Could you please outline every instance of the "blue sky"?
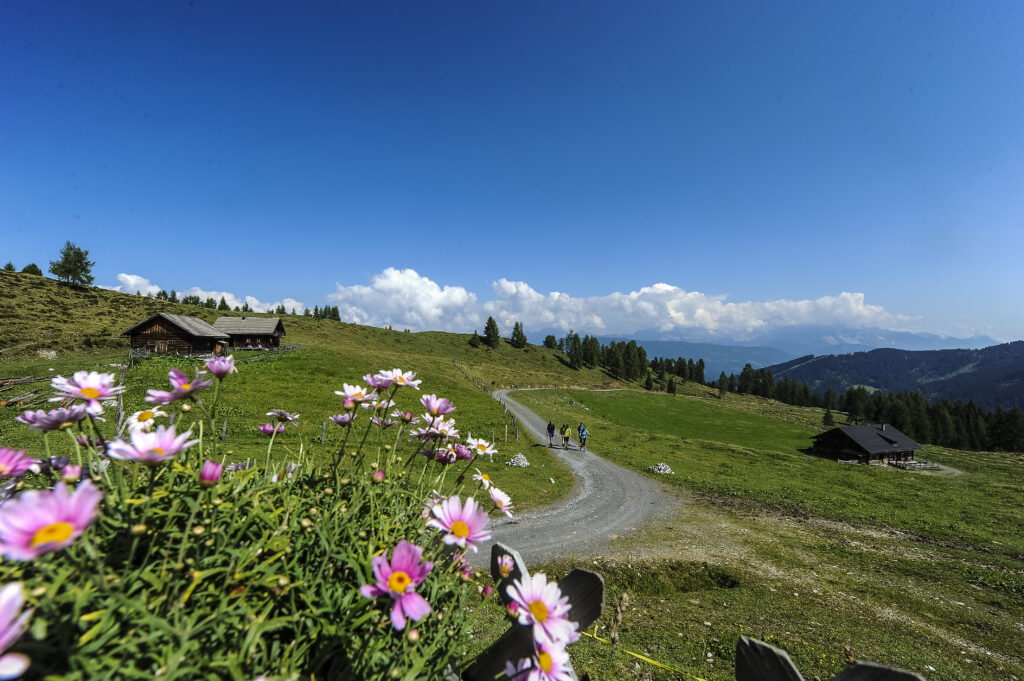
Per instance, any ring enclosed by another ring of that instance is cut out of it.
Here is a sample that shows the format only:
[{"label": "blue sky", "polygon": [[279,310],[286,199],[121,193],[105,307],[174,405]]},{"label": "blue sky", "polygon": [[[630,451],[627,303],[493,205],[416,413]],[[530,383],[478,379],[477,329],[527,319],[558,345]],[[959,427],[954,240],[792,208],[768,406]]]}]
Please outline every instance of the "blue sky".
[{"label": "blue sky", "polygon": [[337,304],[351,321],[425,328],[473,329],[489,313],[525,319],[526,328],[566,324],[588,332],[629,333],[631,328],[702,329],[733,338],[760,327],[814,321],[1016,339],[1024,337],[1024,302],[1019,266],[1024,247],[1024,5],[1014,2],[673,2],[351,3],[7,3],[0,16],[0,260],[45,265],[68,238],[90,251],[98,285],[226,292],[267,303]]}]

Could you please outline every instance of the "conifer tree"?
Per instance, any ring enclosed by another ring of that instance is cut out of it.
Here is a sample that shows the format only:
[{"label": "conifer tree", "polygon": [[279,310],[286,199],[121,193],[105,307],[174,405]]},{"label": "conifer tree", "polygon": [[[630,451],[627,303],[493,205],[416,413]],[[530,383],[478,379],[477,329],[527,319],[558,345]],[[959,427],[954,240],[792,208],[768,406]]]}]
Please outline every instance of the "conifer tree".
[{"label": "conifer tree", "polygon": [[649,391],[653,390],[654,386],[652,373],[648,372],[646,377],[645,384],[645,389]]},{"label": "conifer tree", "polygon": [[469,340],[469,345],[474,348],[479,348],[482,344],[482,339],[475,329],[473,333]]},{"label": "conifer tree", "polygon": [[3,267],[4,271],[13,272],[17,271],[12,261],[8,261]]},{"label": "conifer tree", "polygon": [[676,382],[673,376],[669,376],[668,383],[666,389],[667,392],[671,394],[676,394],[677,387]]},{"label": "conifer tree", "polygon": [[224,296],[222,296],[219,301],[217,308],[220,311],[230,311],[231,309]]},{"label": "conifer tree", "polygon": [[493,316],[489,316],[485,325],[484,340],[485,343],[492,348],[497,348],[500,341],[500,333],[499,328]]},{"label": "conifer tree", "polygon": [[516,321],[514,325],[510,340],[513,347],[518,348],[525,348],[527,344],[527,339],[524,332],[522,322]]},{"label": "conifer tree", "polygon": [[550,334],[545,337],[543,344],[545,348],[552,349],[556,349],[558,345],[558,342],[555,336]]},{"label": "conifer tree", "polygon": [[722,371],[718,380],[719,396],[721,400],[724,396],[728,391],[729,387],[729,382],[727,377],[724,371]]},{"label": "conifer tree", "polygon": [[823,427],[830,427],[834,426],[834,418],[832,412],[830,408],[826,408],[823,417]]},{"label": "conifer tree", "polygon": [[30,263],[21,270],[23,274],[24,273],[40,276],[43,274],[40,268],[34,263]]},{"label": "conifer tree", "polygon": [[94,278],[91,273],[91,269],[95,262],[88,260],[88,251],[81,249],[68,240],[60,253],[60,260],[50,261],[49,271],[60,280],[68,283],[80,285],[92,285]]}]

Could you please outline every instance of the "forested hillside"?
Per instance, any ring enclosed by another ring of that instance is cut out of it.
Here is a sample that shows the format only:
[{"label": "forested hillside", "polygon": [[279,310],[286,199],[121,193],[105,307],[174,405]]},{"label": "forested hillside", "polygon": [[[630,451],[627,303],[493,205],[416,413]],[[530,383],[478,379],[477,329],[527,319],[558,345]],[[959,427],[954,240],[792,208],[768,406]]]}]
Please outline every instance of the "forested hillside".
[{"label": "forested hillside", "polygon": [[1015,341],[978,350],[909,351],[892,349],[883,349],[842,355],[806,356],[768,367],[777,379],[786,377],[808,383],[815,392],[822,393],[830,389],[841,393],[851,386],[863,386],[890,392],[919,391],[932,401],[944,399],[972,402],[984,411],[999,407],[1024,406],[1024,341]]}]

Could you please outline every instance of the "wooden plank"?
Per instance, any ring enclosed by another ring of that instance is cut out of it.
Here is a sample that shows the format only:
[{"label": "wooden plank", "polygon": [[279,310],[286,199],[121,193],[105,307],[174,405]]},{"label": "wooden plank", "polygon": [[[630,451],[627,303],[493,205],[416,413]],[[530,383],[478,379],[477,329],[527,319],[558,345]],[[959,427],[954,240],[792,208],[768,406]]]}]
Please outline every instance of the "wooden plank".
[{"label": "wooden plank", "polygon": [[832,681],[924,681],[923,677],[907,671],[886,666],[871,662],[862,662],[858,661],[834,677]]},{"label": "wooden plank", "polygon": [[803,681],[800,674],[786,652],[757,640],[741,636],[737,643],[736,652],[736,681]]}]

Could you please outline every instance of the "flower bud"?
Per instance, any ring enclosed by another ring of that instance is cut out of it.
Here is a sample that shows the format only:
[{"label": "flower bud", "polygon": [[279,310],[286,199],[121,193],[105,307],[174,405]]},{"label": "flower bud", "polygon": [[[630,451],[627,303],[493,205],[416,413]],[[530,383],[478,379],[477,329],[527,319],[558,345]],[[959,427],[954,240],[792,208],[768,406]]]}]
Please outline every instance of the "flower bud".
[{"label": "flower bud", "polygon": [[188,402],[185,402],[181,404],[181,409],[182,411],[187,413],[188,412],[192,409],[192,405]]},{"label": "flower bud", "polygon": [[131,534],[136,536],[141,535],[146,533],[148,529],[147,524],[141,523],[132,526],[131,530]]},{"label": "flower bud", "polygon": [[407,640],[414,643],[420,640],[420,633],[418,629],[412,628],[407,633]]},{"label": "flower bud", "polygon": [[372,478],[373,482],[378,483],[382,483],[385,479],[385,474],[383,470],[378,469],[372,473]]}]

